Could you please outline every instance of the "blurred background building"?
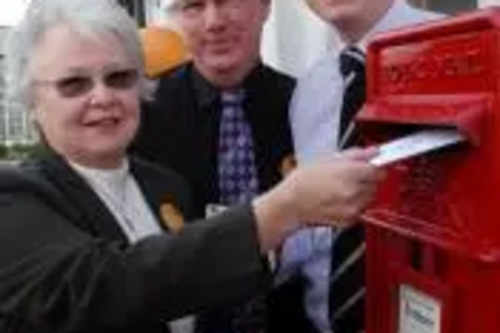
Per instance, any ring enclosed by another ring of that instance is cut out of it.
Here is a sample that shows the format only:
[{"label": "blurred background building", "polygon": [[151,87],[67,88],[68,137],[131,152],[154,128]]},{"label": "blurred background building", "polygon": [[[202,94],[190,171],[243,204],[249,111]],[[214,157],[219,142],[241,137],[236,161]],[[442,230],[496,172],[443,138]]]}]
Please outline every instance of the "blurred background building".
[{"label": "blurred background building", "polygon": [[[0,143],[5,144],[3,145],[28,144],[33,143],[36,139],[36,135],[33,129],[28,115],[19,106],[11,102],[6,98],[5,89],[5,83],[3,75],[0,75]],[[3,66],[4,50],[3,45],[9,31],[10,27],[0,27],[0,71]]]}]

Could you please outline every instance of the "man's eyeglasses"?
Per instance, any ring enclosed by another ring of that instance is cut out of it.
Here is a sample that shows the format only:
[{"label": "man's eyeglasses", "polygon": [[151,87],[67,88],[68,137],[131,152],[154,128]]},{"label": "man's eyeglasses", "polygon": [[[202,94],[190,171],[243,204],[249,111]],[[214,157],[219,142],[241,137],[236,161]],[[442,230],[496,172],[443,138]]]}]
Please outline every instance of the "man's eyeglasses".
[{"label": "man's eyeglasses", "polygon": [[[89,75],[85,75],[75,74],[75,75],[53,80],[39,80],[34,82],[38,84],[48,84],[54,87],[61,97],[72,98],[80,97],[91,91],[95,86],[97,79]],[[135,69],[121,69],[117,70],[111,71],[101,76],[100,80],[106,87],[117,90],[126,90],[134,87],[138,84],[140,73]]]}]

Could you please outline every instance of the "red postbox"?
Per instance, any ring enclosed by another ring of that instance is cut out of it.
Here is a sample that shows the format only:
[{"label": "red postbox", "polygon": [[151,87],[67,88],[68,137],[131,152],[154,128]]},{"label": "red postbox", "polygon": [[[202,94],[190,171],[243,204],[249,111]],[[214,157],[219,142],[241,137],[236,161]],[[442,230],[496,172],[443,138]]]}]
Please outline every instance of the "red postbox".
[{"label": "red postbox", "polygon": [[375,205],[364,217],[367,227],[367,298],[368,302],[367,333],[500,333],[500,9],[488,9],[449,18],[390,33],[379,38],[370,45],[368,56],[368,101],[357,118],[365,138],[372,143],[383,142],[427,127],[451,127],[461,132],[468,139],[465,144],[430,153],[391,165]]}]

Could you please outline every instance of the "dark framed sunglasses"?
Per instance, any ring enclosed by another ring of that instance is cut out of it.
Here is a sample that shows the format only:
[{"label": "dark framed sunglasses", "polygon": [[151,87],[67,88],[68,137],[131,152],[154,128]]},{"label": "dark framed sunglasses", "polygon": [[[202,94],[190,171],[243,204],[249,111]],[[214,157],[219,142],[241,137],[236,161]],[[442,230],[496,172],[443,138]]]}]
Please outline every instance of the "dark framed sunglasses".
[{"label": "dark framed sunglasses", "polygon": [[74,98],[83,96],[92,90],[95,86],[97,82],[95,81],[100,80],[108,88],[116,90],[127,90],[136,86],[139,80],[140,75],[138,70],[134,69],[119,69],[110,71],[102,75],[98,79],[90,75],[77,74],[53,80],[49,80],[35,81],[35,83],[52,85],[61,97],[68,98]]}]

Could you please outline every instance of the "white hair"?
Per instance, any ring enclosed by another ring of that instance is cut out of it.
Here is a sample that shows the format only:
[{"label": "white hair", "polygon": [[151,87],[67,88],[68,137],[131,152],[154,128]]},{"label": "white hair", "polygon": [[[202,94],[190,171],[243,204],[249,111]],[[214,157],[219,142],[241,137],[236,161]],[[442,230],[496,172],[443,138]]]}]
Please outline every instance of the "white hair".
[{"label": "white hair", "polygon": [[26,108],[30,107],[32,102],[30,93],[31,85],[28,69],[32,59],[36,54],[35,49],[39,41],[46,31],[55,25],[70,24],[79,34],[98,39],[112,34],[122,42],[124,50],[137,67],[142,71],[144,62],[141,44],[138,33],[138,28],[135,22],[128,14],[125,9],[114,0],[32,0],[23,19],[12,31],[7,39],[5,59],[5,77],[7,85],[7,91],[10,98],[19,102]]}]

